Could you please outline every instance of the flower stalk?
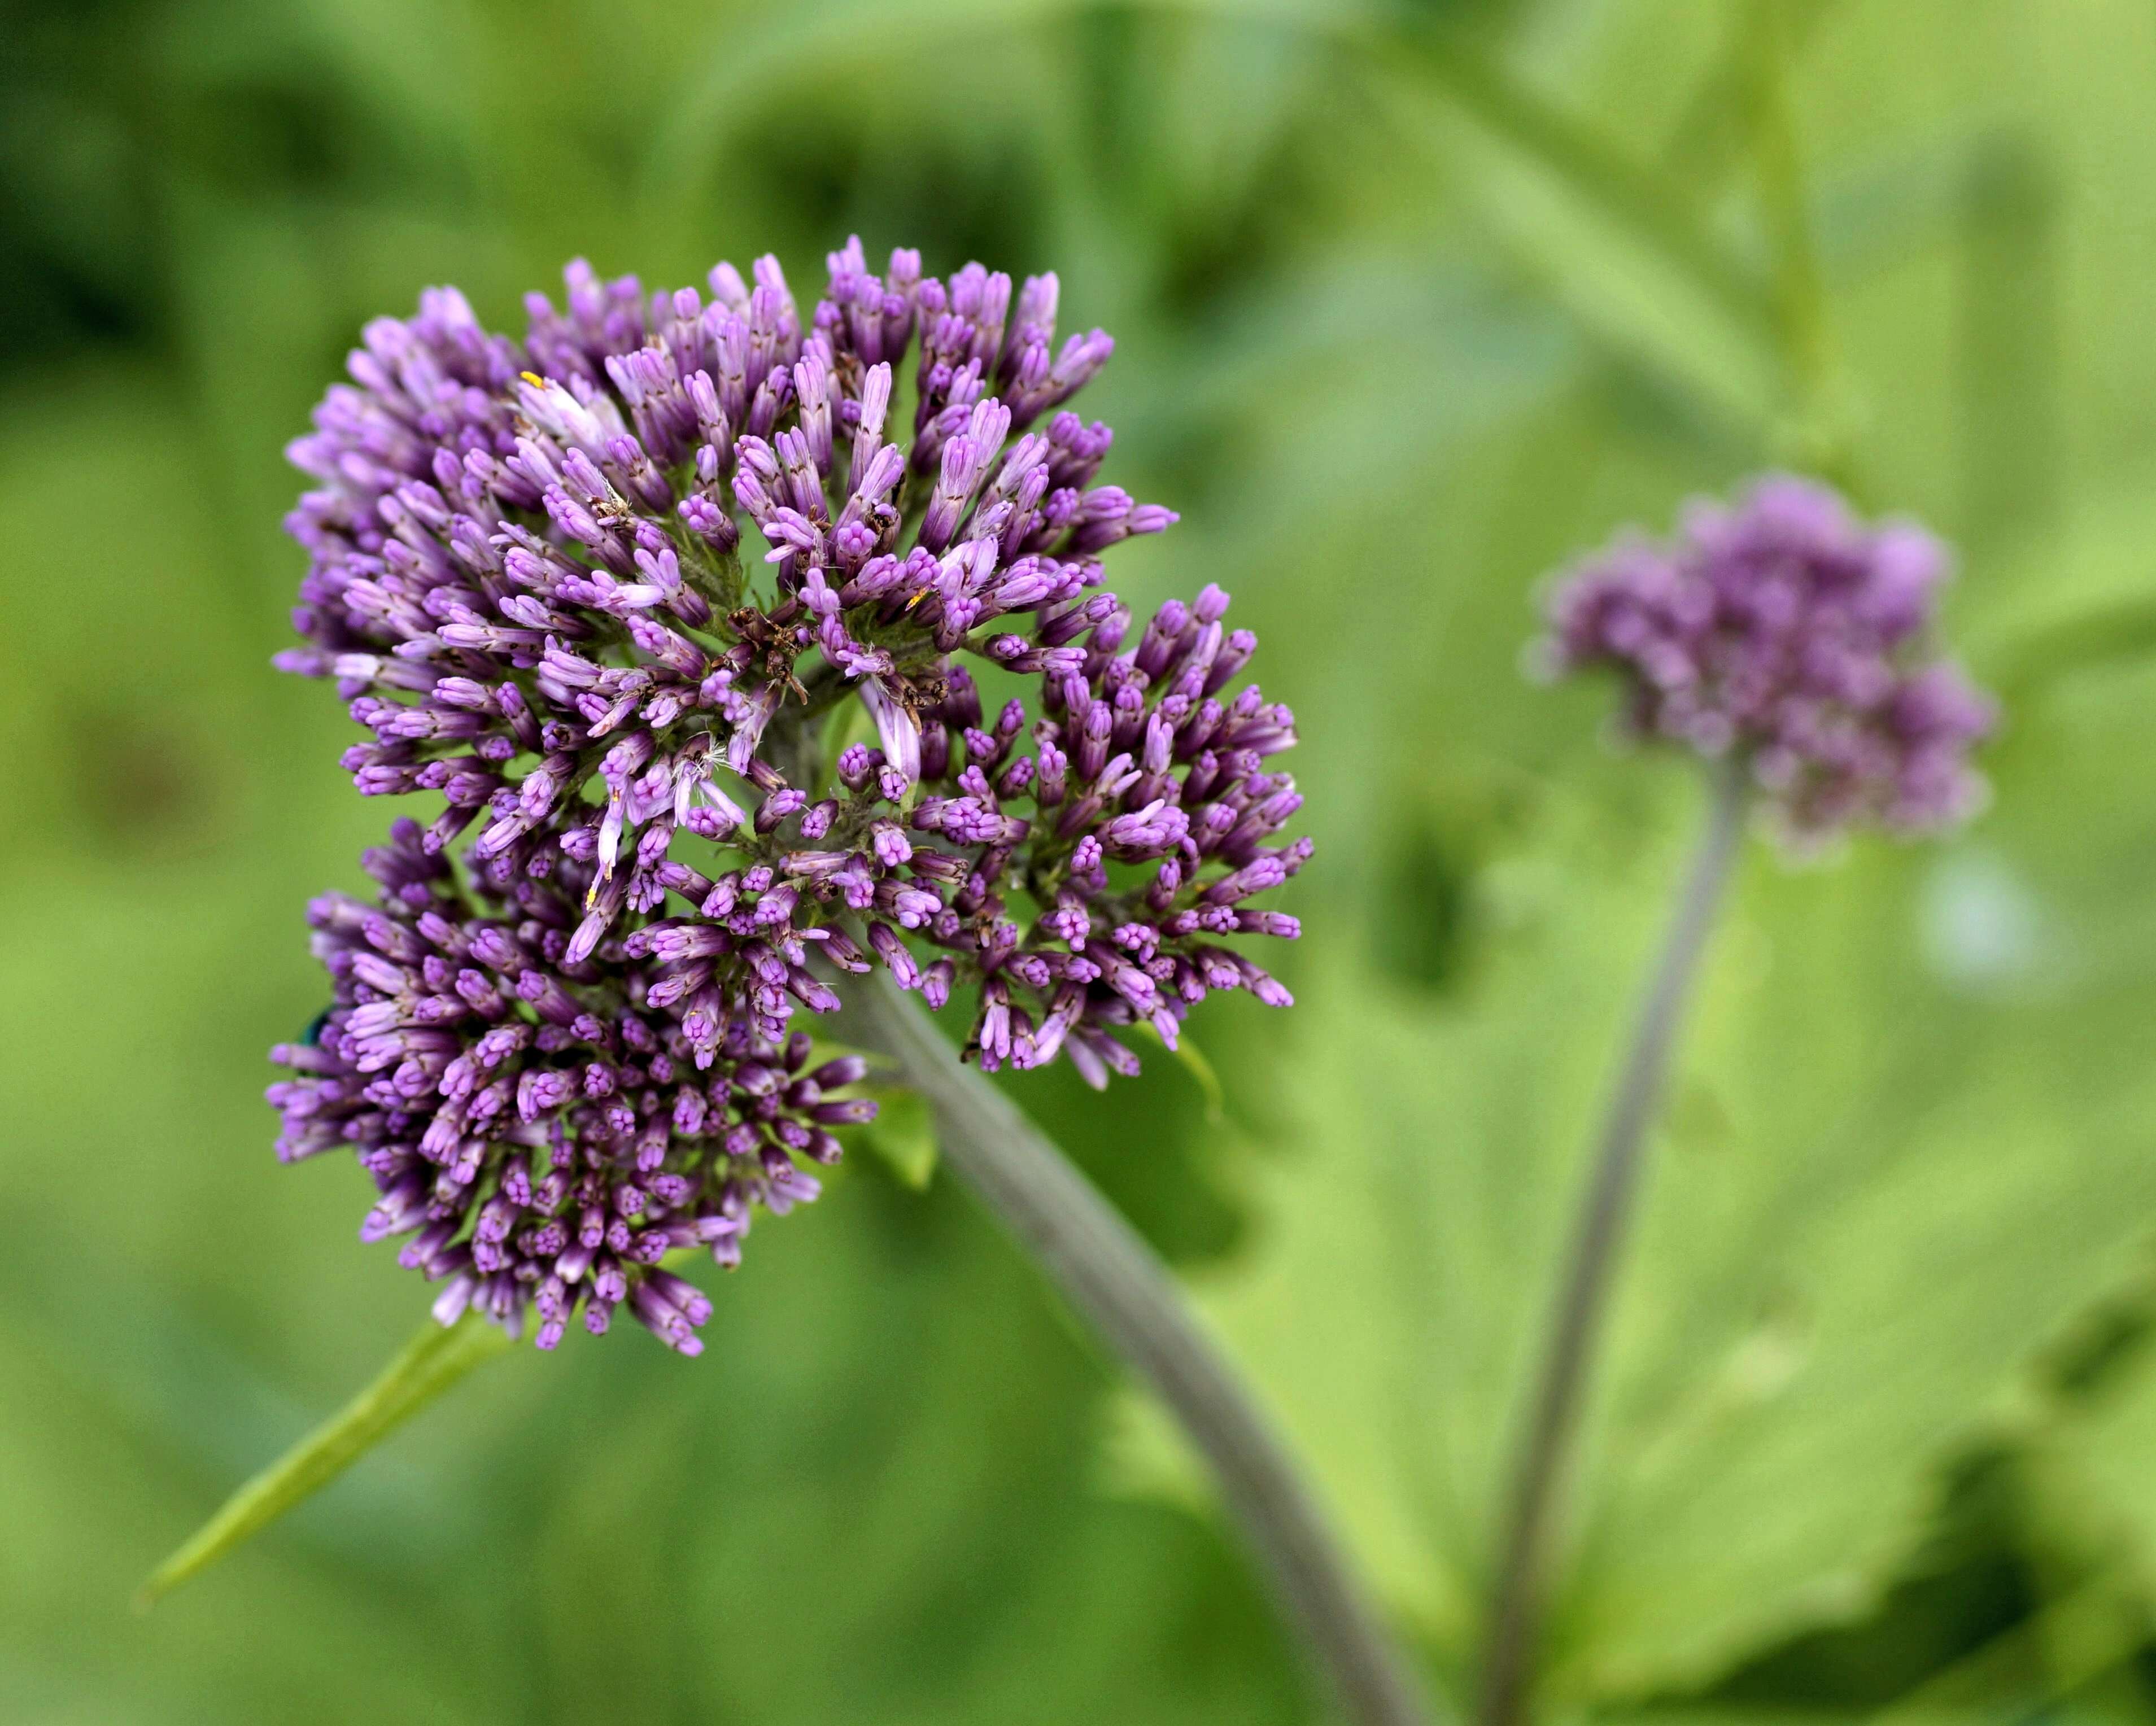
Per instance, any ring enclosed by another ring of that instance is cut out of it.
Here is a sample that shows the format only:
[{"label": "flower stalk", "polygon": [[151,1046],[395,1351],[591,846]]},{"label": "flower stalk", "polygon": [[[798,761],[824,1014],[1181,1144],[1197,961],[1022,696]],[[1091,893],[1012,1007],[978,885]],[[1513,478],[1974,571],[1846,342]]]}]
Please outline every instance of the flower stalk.
[{"label": "flower stalk", "polygon": [[1483,1667],[1481,1718],[1484,1726],[1512,1726],[1522,1718],[1547,1605],[1549,1558],[1576,1448],[1579,1417],[1644,1164],[1647,1129],[1656,1114],[1688,994],[1740,846],[1748,802],[1748,763],[1734,751],[1710,768],[1711,798],[1707,821],[1682,884],[1602,1128],[1567,1261],[1566,1278],[1548,1324],[1548,1341],[1517,1456]]},{"label": "flower stalk", "polygon": [[938,1118],[943,1156],[1110,1348],[1163,1401],[1213,1469],[1224,1503],[1269,1581],[1281,1610],[1334,1688],[1346,1718],[1361,1726],[1426,1726],[1434,1718],[1419,1682],[1351,1573],[1346,1557],[1276,1433],[1200,1325],[1158,1257],[1019,1109],[978,1073],[961,1064],[948,1043],[888,976],[879,975],[848,984],[844,1022],[852,1037],[897,1062],[906,1082],[927,1097]]}]

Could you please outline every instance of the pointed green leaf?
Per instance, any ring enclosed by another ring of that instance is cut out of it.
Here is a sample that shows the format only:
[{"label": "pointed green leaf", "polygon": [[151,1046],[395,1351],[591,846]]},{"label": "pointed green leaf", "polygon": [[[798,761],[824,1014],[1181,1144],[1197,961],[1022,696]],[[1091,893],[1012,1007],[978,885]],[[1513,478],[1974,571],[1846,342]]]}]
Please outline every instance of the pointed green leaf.
[{"label": "pointed green leaf", "polygon": [[470,1314],[453,1327],[429,1321],[372,1385],[280,1458],[241,1486],[201,1529],[172,1554],[146,1581],[136,1600],[142,1609],[209,1566],[327,1483],[405,1420],[463,1378],[472,1368],[506,1350],[511,1340],[499,1327]]}]

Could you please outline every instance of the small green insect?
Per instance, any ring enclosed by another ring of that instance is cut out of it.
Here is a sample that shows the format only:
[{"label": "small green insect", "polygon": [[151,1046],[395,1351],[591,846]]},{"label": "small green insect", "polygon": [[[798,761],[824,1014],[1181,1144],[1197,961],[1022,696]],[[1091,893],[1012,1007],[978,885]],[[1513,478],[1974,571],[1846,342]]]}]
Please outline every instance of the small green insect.
[{"label": "small green insect", "polygon": [[311,1020],[301,1035],[300,1041],[303,1046],[315,1047],[319,1045],[321,1033],[330,1018],[334,1007],[326,1007]]}]

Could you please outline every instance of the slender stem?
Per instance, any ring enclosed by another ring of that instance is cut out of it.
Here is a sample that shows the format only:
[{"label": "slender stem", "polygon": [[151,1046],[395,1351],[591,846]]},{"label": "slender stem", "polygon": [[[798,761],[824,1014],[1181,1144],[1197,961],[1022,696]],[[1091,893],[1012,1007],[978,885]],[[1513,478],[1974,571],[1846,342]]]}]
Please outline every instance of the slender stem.
[{"label": "slender stem", "polygon": [[1481,1719],[1485,1726],[1512,1726],[1523,1717],[1543,1616],[1553,1527],[1565,1485],[1594,1349],[1643,1163],[1647,1128],[1654,1117],[1688,989],[1739,846],[1746,806],[1744,762],[1733,757],[1716,767],[1707,822],[1680,894],[1602,1129],[1575,1231],[1527,1427],[1521,1440],[1484,1662]]},{"label": "slender stem", "polygon": [[1280,1607],[1334,1686],[1347,1718],[1362,1726],[1426,1726],[1434,1718],[1415,1677],[1350,1574],[1344,1556],[1281,1442],[1186,1304],[1168,1271],[1132,1228],[1023,1114],[978,1072],[963,1065],[921,1012],[881,973],[849,989],[846,1022],[857,1040],[896,1059],[908,1083],[926,1095],[938,1116],[944,1158],[1111,1347],[1162,1397],[1214,1468],[1224,1501],[1270,1582]]}]

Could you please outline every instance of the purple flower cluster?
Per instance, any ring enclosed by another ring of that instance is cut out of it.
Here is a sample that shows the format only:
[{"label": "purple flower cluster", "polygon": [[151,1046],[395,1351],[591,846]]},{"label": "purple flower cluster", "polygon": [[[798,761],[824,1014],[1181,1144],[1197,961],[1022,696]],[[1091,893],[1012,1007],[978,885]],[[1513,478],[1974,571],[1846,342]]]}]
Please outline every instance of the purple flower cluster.
[{"label": "purple flower cluster", "polygon": [[1943,545],[1918,525],[1901,520],[1866,526],[1831,488],[1793,476],[1771,475],[1757,481],[1738,504],[1693,504],[1667,543],[1631,534],[1591,557],[1553,589],[1538,663],[1553,675],[1601,665],[1617,668],[1626,686],[1625,726],[1635,735],[1679,741],[1711,757],[1738,751],[1786,831],[1813,843],[1863,821],[1912,833],[1953,822],[1973,811],[1984,791],[1968,756],[1994,724],[1994,705],[1951,663],[1928,654],[1925,639],[1949,562]]},{"label": "purple flower cluster", "polygon": [[811,1040],[803,1033],[767,1042],[745,1017],[729,1020],[716,1040],[702,1037],[667,965],[614,940],[572,961],[575,868],[547,881],[480,873],[471,892],[404,819],[364,863],[382,889],[377,907],[333,893],[310,906],[315,948],[331,974],[336,998],[313,1040],[272,1051],[294,1076],[270,1091],[285,1122],[277,1152],[286,1161],[349,1147],[382,1194],[362,1229],[362,1240],[410,1233],[401,1262],[448,1284],[434,1310],[444,1324],[474,1307],[516,1332],[536,1307],[539,1345],[554,1347],[579,1305],[588,1330],[602,1334],[621,1304],[672,1346],[694,1355],[709,1301],[660,1263],[675,1249],[707,1247],[721,1264],[737,1263],[755,1206],[781,1214],[819,1190],[793,1159],[829,1164],[840,1154],[830,1127],[869,1119],[875,1104],[833,1094],[866,1075],[859,1057],[839,1058],[803,1073]]},{"label": "purple flower cluster", "polygon": [[[1289,1004],[1287,991],[1222,937],[1253,934],[1294,939],[1296,919],[1245,903],[1295,874],[1312,852],[1309,839],[1268,844],[1302,803],[1290,776],[1265,771],[1265,761],[1294,742],[1292,714],[1250,685],[1229,698],[1225,690],[1256,646],[1250,633],[1223,629],[1228,596],[1209,585],[1192,605],[1168,601],[1127,649],[1128,612],[1101,598],[1065,615],[1085,627],[1083,655],[1046,670],[1029,754],[1018,746],[1027,729],[1024,702],[1014,698],[989,724],[972,677],[955,665],[923,735],[922,772],[930,790],[909,817],[915,868],[932,858],[954,887],[937,909],[921,902],[916,933],[945,952],[923,972],[888,924],[870,923],[867,939],[900,981],[940,1007],[955,976],[981,982],[980,1007],[968,1045],[986,1068],[1040,1066],[1063,1053],[1096,1087],[1138,1063],[1110,1031],[1143,1019],[1173,1048],[1182,1017],[1212,990],[1246,989],[1270,1006]],[[873,785],[872,755],[839,761],[840,777]]]},{"label": "purple flower cluster", "polygon": [[366,735],[345,757],[362,794],[439,793],[443,811],[377,857],[383,907],[322,901],[316,920],[339,998],[320,1045],[279,1051],[300,1076],[277,1088],[290,1155],[350,1142],[382,1186],[370,1232],[418,1232],[406,1256],[505,1322],[535,1302],[549,1343],[580,1298],[596,1329],[622,1299],[671,1341],[696,1302],[655,1278],[663,1245],[706,1241],[726,1260],[753,1203],[779,1209],[813,1188],[789,1158],[836,1155],[833,1068],[803,1078],[795,1009],[835,1010],[834,975],[883,965],[937,1008],[962,993],[976,1003],[968,1051],[988,1068],[1067,1058],[1095,1085],[1137,1064],[1115,1032],[1144,1021],[1172,1046],[1188,1007],[1217,988],[1289,1000],[1233,938],[1296,934],[1294,919],[1249,903],[1301,868],[1310,843],[1276,840],[1301,799],[1268,761],[1294,741],[1292,715],[1236,681],[1255,647],[1218,589],[1163,607],[1142,631],[1102,582],[1101,553],[1176,518],[1096,479],[1111,433],[1063,407],[1111,351],[1098,330],[1055,342],[1058,283],[966,269],[938,281],[903,250],[876,276],[855,240],[831,257],[826,291],[804,323],[774,259],[670,293],[570,266],[565,310],[533,294],[521,341],[486,331],[454,289],[429,290],[412,320],[377,320],[290,456],[316,481],[287,523],[311,557],[283,668],[334,680]]}]

